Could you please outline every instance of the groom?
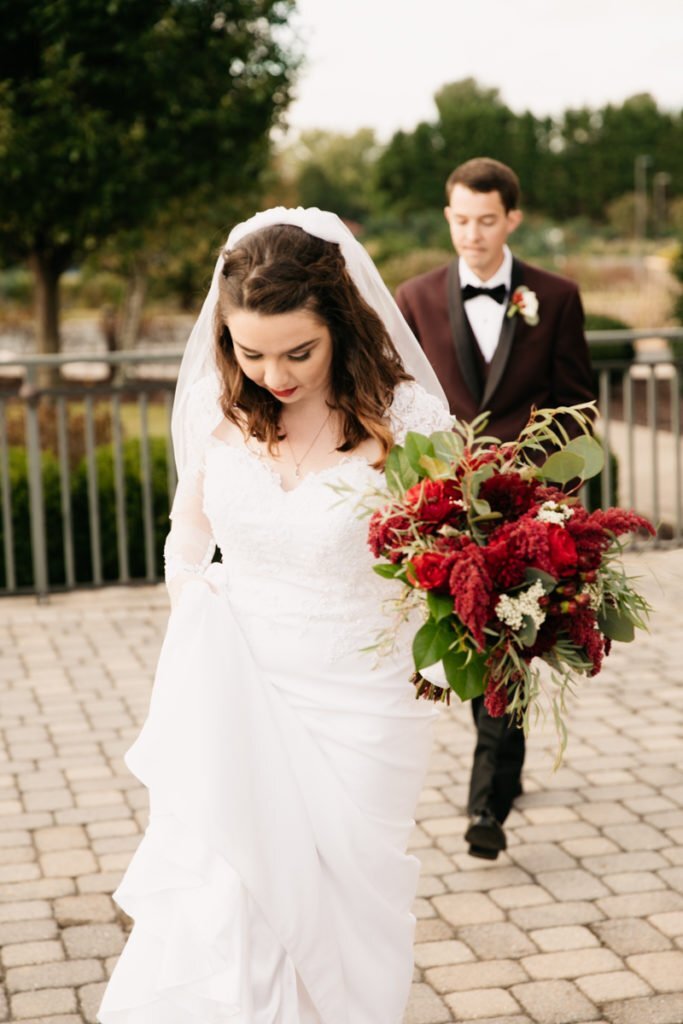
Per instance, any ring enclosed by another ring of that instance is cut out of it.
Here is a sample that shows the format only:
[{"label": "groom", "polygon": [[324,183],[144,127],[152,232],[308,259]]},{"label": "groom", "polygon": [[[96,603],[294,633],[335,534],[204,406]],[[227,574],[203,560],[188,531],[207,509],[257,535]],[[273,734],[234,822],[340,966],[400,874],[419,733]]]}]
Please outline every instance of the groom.
[{"label": "groom", "polygon": [[[486,432],[506,441],[514,439],[526,424],[531,409],[576,404],[594,399],[590,361],[584,333],[583,309],[576,284],[514,258],[505,242],[521,222],[518,176],[507,166],[490,158],[474,158],[456,168],[446,182],[446,218],[458,257],[445,266],[404,282],[397,291],[396,301],[434,367],[449,400],[452,414],[469,421],[484,410],[491,412]],[[494,860],[507,843],[502,825],[521,790],[521,775],[525,751],[524,734],[506,718],[490,718],[481,697],[471,701],[477,734],[468,801],[469,826],[465,834],[471,855]]]}]

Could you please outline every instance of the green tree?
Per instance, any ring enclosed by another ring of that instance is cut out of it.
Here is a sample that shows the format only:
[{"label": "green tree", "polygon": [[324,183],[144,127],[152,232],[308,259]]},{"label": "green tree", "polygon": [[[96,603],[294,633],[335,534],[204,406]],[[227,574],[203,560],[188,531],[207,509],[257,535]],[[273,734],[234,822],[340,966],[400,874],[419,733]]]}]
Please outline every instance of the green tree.
[{"label": "green tree", "polygon": [[3,203],[0,212],[0,258],[7,262],[28,261],[35,272],[39,351],[57,351],[59,343],[59,278],[65,269],[115,233],[152,225],[172,202],[192,204],[193,196],[210,191],[217,197],[234,196],[253,181],[267,159],[269,131],[287,105],[297,61],[283,44],[283,30],[296,0],[222,0],[218,14],[215,0],[26,0],[0,0],[0,178],[3,183]]},{"label": "green tree", "polygon": [[379,150],[373,129],[363,128],[352,134],[335,133],[321,130],[303,131],[297,141],[282,153],[282,163],[295,190],[300,204],[328,209],[349,220],[363,220],[372,208],[373,169]]}]

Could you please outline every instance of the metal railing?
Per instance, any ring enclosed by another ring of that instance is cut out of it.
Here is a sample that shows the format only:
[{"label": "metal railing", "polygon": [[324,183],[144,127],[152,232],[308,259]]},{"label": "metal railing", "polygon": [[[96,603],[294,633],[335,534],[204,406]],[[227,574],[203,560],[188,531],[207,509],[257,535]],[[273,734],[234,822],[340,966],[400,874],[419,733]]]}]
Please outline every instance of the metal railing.
[{"label": "metal railing", "polygon": [[[171,404],[181,349],[158,351],[11,357],[0,364],[0,594],[35,593],[41,597],[54,589],[158,581],[163,573],[161,550],[176,481],[170,426]],[[598,497],[600,505],[621,504],[649,515],[659,527],[656,543],[682,545],[683,533],[680,408],[683,361],[640,352],[635,359],[624,356],[623,345],[652,337],[683,343],[683,329],[589,332],[589,344],[604,349],[594,365],[598,381],[601,437],[606,456]],[[106,379],[92,381],[60,379],[65,370],[85,376],[94,363]]]}]

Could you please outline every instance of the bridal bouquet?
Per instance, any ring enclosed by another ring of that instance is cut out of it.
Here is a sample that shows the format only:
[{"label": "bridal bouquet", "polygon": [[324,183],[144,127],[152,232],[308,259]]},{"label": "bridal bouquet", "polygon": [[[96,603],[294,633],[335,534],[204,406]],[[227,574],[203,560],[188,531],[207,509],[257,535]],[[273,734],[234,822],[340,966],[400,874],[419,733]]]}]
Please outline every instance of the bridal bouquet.
[{"label": "bridal bouquet", "polygon": [[[368,539],[373,554],[381,561],[373,567],[378,574],[404,584],[399,604],[407,611],[417,603],[423,606],[425,621],[413,640],[416,696],[448,701],[452,689],[463,701],[482,694],[492,717],[510,713],[527,729],[531,710],[538,709],[542,689],[538,661],[549,664],[555,689],[549,697],[563,748],[567,738],[563,718],[565,694],[575,674],[597,675],[613,641],[631,641],[636,627],[644,628],[649,607],[623,572],[619,536],[633,532],[655,533],[650,523],[640,515],[614,507],[589,513],[574,494],[583,482],[601,471],[603,460],[602,447],[590,434],[592,404],[535,411],[517,441],[507,443],[482,435],[486,417],[429,436],[409,432],[403,445],[392,448],[385,469],[389,500],[371,514]],[[580,435],[571,440],[563,424],[570,417],[580,426]]]}]

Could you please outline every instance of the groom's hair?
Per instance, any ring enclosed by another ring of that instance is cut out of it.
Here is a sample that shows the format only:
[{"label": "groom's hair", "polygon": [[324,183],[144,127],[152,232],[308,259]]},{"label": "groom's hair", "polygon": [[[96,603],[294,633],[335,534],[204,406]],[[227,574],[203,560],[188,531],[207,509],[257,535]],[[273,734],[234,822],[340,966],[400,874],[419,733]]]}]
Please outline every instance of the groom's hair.
[{"label": "groom's hair", "polygon": [[447,203],[450,203],[452,189],[459,183],[474,192],[498,192],[506,212],[517,209],[520,201],[520,185],[518,177],[510,167],[494,159],[486,157],[478,157],[461,164],[450,174],[445,187]]}]

